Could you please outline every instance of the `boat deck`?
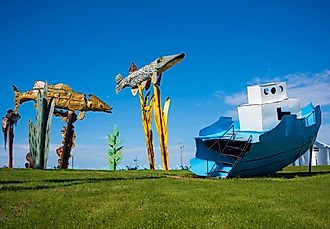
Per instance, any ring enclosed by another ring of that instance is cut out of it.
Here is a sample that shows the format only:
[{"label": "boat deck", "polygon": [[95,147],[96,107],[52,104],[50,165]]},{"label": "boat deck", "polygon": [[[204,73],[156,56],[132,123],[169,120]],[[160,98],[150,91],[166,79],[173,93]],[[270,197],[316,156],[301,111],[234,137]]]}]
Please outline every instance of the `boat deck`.
[{"label": "boat deck", "polygon": [[196,137],[196,139],[202,139],[202,141],[217,140],[215,139],[224,140],[240,141],[245,142],[252,136],[251,143],[255,143],[259,142],[259,137],[266,132],[252,131],[243,131],[237,130],[233,131],[229,131],[225,130],[227,131],[222,131],[217,133],[211,134],[209,135]]}]

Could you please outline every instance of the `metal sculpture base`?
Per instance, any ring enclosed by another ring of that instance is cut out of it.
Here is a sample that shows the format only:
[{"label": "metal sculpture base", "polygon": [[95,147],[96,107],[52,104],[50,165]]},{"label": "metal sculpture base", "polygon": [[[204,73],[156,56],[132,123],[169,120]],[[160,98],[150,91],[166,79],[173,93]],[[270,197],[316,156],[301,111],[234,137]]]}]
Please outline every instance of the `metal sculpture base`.
[{"label": "metal sculpture base", "polygon": [[[75,136],[73,123],[77,120],[77,115],[73,112],[68,112],[66,117],[62,115],[62,119],[67,122],[67,126],[66,124],[61,132],[62,132],[62,136],[63,138],[62,143],[63,145],[56,150],[56,152],[59,158],[58,161],[58,168],[63,169],[67,169],[69,165],[69,160],[71,157],[71,151],[73,147],[74,149],[74,141],[76,136]],[[64,115],[63,111],[61,114]],[[57,114],[59,113],[58,111]]]},{"label": "metal sculpture base", "polygon": [[170,99],[168,98],[166,99],[163,110],[161,106],[160,91],[158,85],[153,85],[153,89],[154,95],[150,96],[150,92],[147,93],[145,97],[143,94],[143,89],[139,86],[138,88],[140,100],[141,109],[142,117],[142,123],[144,131],[145,136],[149,162],[150,168],[152,170],[156,169],[155,168],[154,149],[153,144],[153,133],[151,129],[152,117],[152,112],[154,112],[154,116],[155,124],[159,138],[161,155],[162,161],[162,170],[169,170],[168,144],[168,139],[167,122],[168,112],[170,104]]},{"label": "metal sculpture base", "polygon": [[153,133],[151,129],[152,116],[153,102],[153,97],[152,95],[149,101],[149,98],[150,92],[145,95],[147,96],[144,97],[142,88],[139,85],[138,89],[140,101],[141,110],[142,118],[142,123],[144,131],[146,142],[146,144],[148,155],[150,170],[155,170],[155,160],[154,156],[153,139]]},{"label": "metal sculpture base", "polygon": [[170,98],[168,97],[165,102],[163,110],[161,106],[160,91],[159,87],[157,85],[153,85],[154,91],[154,115],[155,123],[159,138],[160,146],[162,161],[162,169],[165,170],[169,170],[169,166],[168,147],[168,135],[167,126],[168,112],[170,104]]}]

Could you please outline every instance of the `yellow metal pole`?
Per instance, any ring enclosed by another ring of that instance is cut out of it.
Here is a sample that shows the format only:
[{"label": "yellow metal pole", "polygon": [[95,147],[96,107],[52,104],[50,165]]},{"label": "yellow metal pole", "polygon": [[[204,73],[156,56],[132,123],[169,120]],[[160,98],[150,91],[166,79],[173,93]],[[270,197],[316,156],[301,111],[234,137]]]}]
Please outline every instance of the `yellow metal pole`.
[{"label": "yellow metal pole", "polygon": [[[146,140],[146,144],[148,155],[150,169],[153,170],[155,169],[155,165],[154,161],[155,161],[154,157],[153,140],[153,134],[151,128],[152,115],[153,103],[153,99],[152,97],[149,101],[149,97],[147,94],[145,98],[144,99],[142,88],[139,86],[138,88],[140,101],[142,118],[142,123]],[[148,105],[148,102],[150,102],[150,105]]]},{"label": "yellow metal pole", "polygon": [[170,103],[170,99],[168,97],[167,99],[164,106],[164,110],[162,112],[161,106],[160,91],[158,86],[154,85],[153,84],[154,90],[154,113],[155,123],[159,138],[161,154],[162,158],[162,169],[164,170],[168,170],[169,168],[168,149],[167,144],[168,140],[167,127],[167,120],[169,107]]}]

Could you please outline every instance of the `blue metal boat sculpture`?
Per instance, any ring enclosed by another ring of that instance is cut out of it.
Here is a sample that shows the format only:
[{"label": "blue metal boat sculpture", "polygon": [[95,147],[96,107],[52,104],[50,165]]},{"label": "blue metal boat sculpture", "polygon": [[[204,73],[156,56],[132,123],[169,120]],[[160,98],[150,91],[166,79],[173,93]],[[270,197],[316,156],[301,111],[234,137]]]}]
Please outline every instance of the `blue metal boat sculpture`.
[{"label": "blue metal boat sculpture", "polygon": [[248,104],[238,106],[238,113],[239,121],[234,121],[229,117],[221,117],[218,121],[199,131],[199,136],[195,138],[196,142],[196,155],[190,162],[190,171],[199,176],[222,177],[247,177],[271,175],[292,163],[307,151],[314,144],[321,122],[321,113],[320,106],[314,106],[310,104],[301,109],[299,99],[288,99],[286,91],[286,82],[278,82],[247,87],[248,95]]}]

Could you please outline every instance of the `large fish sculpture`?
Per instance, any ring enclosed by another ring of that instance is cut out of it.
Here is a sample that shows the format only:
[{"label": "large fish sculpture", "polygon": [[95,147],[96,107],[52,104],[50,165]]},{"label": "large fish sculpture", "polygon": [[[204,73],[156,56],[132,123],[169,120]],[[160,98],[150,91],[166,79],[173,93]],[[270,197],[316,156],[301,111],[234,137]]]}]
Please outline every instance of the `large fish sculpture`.
[{"label": "large fish sculpture", "polygon": [[184,59],[185,55],[183,52],[179,54],[171,55],[167,56],[163,56],[158,58],[149,64],[135,71],[130,72],[128,76],[124,79],[119,73],[116,77],[116,93],[118,94],[123,88],[127,87],[131,87],[132,94],[135,96],[138,90],[138,86],[141,86],[142,89],[148,89],[150,85],[150,80],[154,84],[159,85],[161,78],[163,72],[172,67],[180,62]]},{"label": "large fish sculpture", "polygon": [[[106,103],[98,98],[97,96],[90,94],[87,96],[84,94],[78,92],[74,92],[70,86],[61,83],[53,85],[48,85],[47,98],[49,99],[54,96],[55,108],[68,110],[69,111],[80,111],[78,115],[78,119],[83,119],[85,115],[84,112],[87,111],[100,111],[108,113],[111,113],[112,108]],[[18,112],[19,107],[23,102],[30,101],[36,101],[37,97],[38,91],[45,87],[46,83],[42,81],[36,81],[32,90],[25,92],[20,92],[15,85],[13,85],[15,107],[14,111]]]}]

